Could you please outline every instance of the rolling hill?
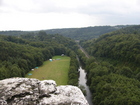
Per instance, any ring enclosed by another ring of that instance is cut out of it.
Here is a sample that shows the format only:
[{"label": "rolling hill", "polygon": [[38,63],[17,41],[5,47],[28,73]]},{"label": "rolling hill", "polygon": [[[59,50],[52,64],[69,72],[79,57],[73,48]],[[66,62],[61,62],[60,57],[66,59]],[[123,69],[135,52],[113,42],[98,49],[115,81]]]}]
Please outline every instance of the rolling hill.
[{"label": "rolling hill", "polygon": [[[44,31],[48,34],[59,34],[64,36],[67,37],[71,38],[75,40],[86,40],[94,38],[98,38],[100,35],[111,32],[117,30],[121,29],[125,27],[127,27],[130,25],[120,25],[116,26],[99,26],[91,27],[75,28],[68,28],[56,29],[42,30]],[[0,34],[3,35],[10,35],[15,36],[29,34],[29,36],[31,32],[32,33],[36,34],[38,31],[0,31]]]}]

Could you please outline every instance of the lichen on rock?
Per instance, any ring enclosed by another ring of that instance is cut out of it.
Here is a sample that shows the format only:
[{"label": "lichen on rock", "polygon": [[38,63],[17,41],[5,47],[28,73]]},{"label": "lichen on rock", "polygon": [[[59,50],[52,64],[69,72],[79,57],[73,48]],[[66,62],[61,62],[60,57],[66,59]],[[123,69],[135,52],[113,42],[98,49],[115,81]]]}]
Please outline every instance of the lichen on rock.
[{"label": "lichen on rock", "polygon": [[56,85],[55,81],[51,80],[48,80],[40,81],[36,79],[24,78],[8,78],[10,79],[5,79],[0,81],[0,105],[88,105],[88,103],[83,94],[79,88],[75,86],[65,85],[67,86],[56,86]]}]

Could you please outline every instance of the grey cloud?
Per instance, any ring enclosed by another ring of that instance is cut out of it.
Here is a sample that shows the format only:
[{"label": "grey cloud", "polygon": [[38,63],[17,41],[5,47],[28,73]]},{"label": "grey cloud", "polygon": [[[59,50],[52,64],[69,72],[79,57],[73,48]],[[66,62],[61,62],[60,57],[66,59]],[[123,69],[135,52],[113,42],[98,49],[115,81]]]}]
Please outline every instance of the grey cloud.
[{"label": "grey cloud", "polygon": [[94,14],[121,14],[126,13],[124,12],[130,10],[130,8],[126,6],[122,6],[115,4],[117,5],[109,4],[110,5],[104,4],[97,5],[93,4],[92,4],[88,5],[89,6],[79,8],[79,12],[83,12],[83,13],[91,15]]},{"label": "grey cloud", "polygon": [[[81,24],[86,26],[90,25],[91,26],[96,24],[97,25],[105,25],[124,24],[140,23],[139,19],[140,17],[140,0],[95,0],[70,0],[67,4],[67,0],[60,0],[60,2],[57,1],[59,0],[21,0],[21,2],[18,1],[20,0],[0,0],[0,16],[1,14],[3,15],[3,19],[11,14],[16,15],[12,13],[16,13],[17,17],[19,12],[22,18],[28,17],[30,16],[33,21],[32,17],[37,17],[37,20],[40,20],[47,21],[48,26],[56,27],[60,26],[59,20],[58,23],[56,19],[63,21],[65,20],[66,22],[61,23],[68,27],[68,25],[71,27],[80,26]],[[52,22],[49,24],[50,21],[55,21],[55,25],[52,25]],[[67,18],[72,21],[73,22],[68,21]],[[38,24],[38,28],[42,26],[42,24],[39,26]],[[3,13],[8,13],[4,16]],[[29,24],[31,21],[28,21],[28,18],[27,21]],[[17,20],[15,16],[13,19]],[[79,23],[76,23],[78,19]],[[71,15],[72,19],[68,17],[70,17]],[[77,3],[78,4],[73,4],[73,3]],[[76,24],[71,24],[71,23],[75,23]],[[46,27],[46,24],[43,26]],[[19,2],[14,2],[17,1]]]},{"label": "grey cloud", "polygon": [[[9,8],[9,9],[21,12],[25,12],[38,13],[51,13],[49,12],[58,13],[80,13],[89,15],[102,14],[116,14],[116,13],[118,14],[124,11],[129,10],[129,5],[127,8],[127,5],[119,4],[118,3],[120,2],[112,2],[108,3],[110,2],[104,2],[106,1],[98,0],[101,2],[93,2],[86,5],[79,5],[76,7],[72,7],[60,6],[55,2],[51,0],[28,0],[32,2],[32,5],[31,3],[29,10],[28,7],[24,8],[20,7],[21,6],[17,4],[13,5],[7,4],[8,5],[7,8]],[[88,0],[87,1],[88,3]]]},{"label": "grey cloud", "polygon": [[42,0],[40,3],[40,0],[34,0],[34,4],[36,5],[36,8],[31,10],[33,11],[31,12],[35,12],[39,13],[37,12],[42,13],[51,13],[49,12],[58,13],[63,13],[76,12],[75,9],[76,8],[70,8],[62,7],[58,6],[55,2],[53,2],[50,0]]},{"label": "grey cloud", "polygon": [[2,1],[4,0],[0,0],[0,5],[2,5]]}]

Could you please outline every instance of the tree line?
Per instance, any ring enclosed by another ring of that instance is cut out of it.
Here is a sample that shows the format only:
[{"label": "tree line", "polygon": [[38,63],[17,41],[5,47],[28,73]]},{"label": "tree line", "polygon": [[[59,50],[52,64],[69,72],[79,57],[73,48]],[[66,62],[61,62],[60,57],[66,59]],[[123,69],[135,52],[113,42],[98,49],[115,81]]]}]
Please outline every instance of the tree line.
[{"label": "tree line", "polygon": [[68,38],[62,36],[57,34],[55,35],[51,35],[47,34],[43,31],[41,31],[37,33],[30,33],[25,35],[15,36],[10,36],[0,35],[0,79],[10,78],[11,77],[24,77],[26,73],[28,73],[30,70],[43,64],[44,61],[49,59],[53,57],[51,56],[64,54],[69,56],[71,51],[73,51],[78,48],[77,47],[75,43],[72,39]]},{"label": "tree line", "polygon": [[79,66],[76,54],[74,51],[71,51],[69,54],[69,55],[71,59],[70,61],[70,65],[68,75],[69,81],[68,79],[68,84],[71,85],[78,86],[78,82],[79,74],[78,70]]},{"label": "tree line", "polygon": [[[66,37],[73,38],[71,39],[78,40],[88,40],[94,38],[98,38],[100,35],[110,32],[126,27],[128,27],[128,25],[118,25],[116,26],[97,26],[91,27],[93,26],[88,27],[78,28],[70,28],[56,29],[44,30],[46,33],[54,35],[55,34],[60,34]],[[28,34],[32,33],[36,34],[39,32],[37,31],[0,31],[0,34],[7,35],[11,35],[16,36]]]}]

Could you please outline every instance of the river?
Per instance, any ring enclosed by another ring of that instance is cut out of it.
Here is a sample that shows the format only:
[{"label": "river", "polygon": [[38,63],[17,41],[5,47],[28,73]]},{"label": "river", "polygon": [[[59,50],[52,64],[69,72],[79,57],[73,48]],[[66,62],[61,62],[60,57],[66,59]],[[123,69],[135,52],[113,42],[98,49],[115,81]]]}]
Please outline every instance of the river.
[{"label": "river", "polygon": [[85,96],[89,104],[89,105],[93,105],[92,101],[92,97],[91,93],[89,89],[89,85],[88,87],[86,83],[87,82],[86,75],[86,73],[84,69],[82,69],[81,65],[79,68],[80,75],[79,78],[79,85],[81,85],[85,87],[86,92],[86,96]]},{"label": "river", "polygon": [[[92,101],[92,97],[91,93],[89,89],[89,86],[85,83],[87,82],[86,73],[84,69],[82,69],[78,56],[77,58],[79,62],[79,70],[80,74],[79,79],[79,87],[81,85],[85,87],[86,92],[86,96],[85,96],[89,104],[89,105],[93,105]],[[78,44],[80,49],[85,55],[87,58],[90,58],[89,54],[81,47],[82,46]]]}]

